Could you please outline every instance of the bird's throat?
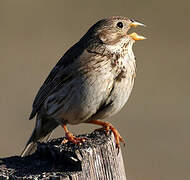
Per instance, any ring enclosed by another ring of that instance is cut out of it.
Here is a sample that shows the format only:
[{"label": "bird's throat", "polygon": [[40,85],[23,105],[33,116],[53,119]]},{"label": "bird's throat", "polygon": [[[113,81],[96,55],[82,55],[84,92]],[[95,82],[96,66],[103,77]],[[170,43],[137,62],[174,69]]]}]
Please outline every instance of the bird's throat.
[{"label": "bird's throat", "polygon": [[125,59],[126,60],[134,60],[135,58],[132,48],[135,41],[131,39],[122,39],[121,41],[113,45],[107,45],[106,48],[111,54],[119,54],[120,57]]}]

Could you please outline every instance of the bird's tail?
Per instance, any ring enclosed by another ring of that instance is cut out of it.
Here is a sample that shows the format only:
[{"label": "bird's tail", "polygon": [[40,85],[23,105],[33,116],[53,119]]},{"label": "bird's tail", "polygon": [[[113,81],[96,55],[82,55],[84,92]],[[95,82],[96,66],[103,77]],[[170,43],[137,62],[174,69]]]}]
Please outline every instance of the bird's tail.
[{"label": "bird's tail", "polygon": [[52,133],[52,132],[59,124],[55,120],[51,119],[47,119],[41,118],[38,116],[37,115],[36,124],[32,134],[27,143],[26,146],[21,154],[21,158],[22,157],[30,155],[35,152],[35,151],[37,147],[37,142],[42,142],[47,141],[50,137]]}]

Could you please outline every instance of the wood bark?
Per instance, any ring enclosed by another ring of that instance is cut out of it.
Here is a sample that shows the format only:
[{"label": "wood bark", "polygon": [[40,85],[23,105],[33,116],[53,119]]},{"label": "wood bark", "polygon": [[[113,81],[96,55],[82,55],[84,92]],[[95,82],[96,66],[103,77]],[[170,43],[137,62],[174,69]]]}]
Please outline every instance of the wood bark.
[{"label": "wood bark", "polygon": [[32,179],[69,180],[126,180],[126,176],[123,162],[121,150],[117,151],[119,150],[115,147],[115,140],[113,134],[105,135],[105,132],[102,130],[97,130],[89,134],[81,135],[78,137],[85,137],[88,139],[81,145],[75,145],[69,142],[63,145],[61,143],[64,138],[53,139],[45,143],[39,143],[37,149],[35,153],[31,155],[26,157],[14,156],[0,159],[0,179],[20,179],[18,180],[27,179]]}]

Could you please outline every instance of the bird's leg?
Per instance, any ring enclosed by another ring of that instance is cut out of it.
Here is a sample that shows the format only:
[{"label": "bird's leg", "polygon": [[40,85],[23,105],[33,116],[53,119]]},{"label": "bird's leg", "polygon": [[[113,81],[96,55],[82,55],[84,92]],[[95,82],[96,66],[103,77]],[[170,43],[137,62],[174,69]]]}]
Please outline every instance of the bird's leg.
[{"label": "bird's leg", "polygon": [[124,144],[124,140],[123,139],[117,130],[111,123],[98,120],[93,120],[86,123],[89,123],[99,125],[104,126],[102,127],[106,130],[106,134],[110,133],[109,132],[110,129],[113,133],[116,141],[116,147],[119,148],[120,148],[120,144],[118,143],[123,142]]},{"label": "bird's leg", "polygon": [[84,142],[85,142],[86,138],[79,138],[74,136],[67,128],[66,124],[63,124],[62,126],[64,129],[67,140],[63,140],[62,143],[63,144],[67,143],[69,141],[75,144],[80,144]]}]

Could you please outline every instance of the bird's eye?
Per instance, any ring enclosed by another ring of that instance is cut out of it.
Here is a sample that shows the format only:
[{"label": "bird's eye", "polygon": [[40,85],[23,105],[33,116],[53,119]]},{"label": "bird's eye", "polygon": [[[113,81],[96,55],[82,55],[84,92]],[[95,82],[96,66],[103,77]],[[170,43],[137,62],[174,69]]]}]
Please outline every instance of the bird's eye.
[{"label": "bird's eye", "polygon": [[122,28],[123,28],[123,23],[122,22],[118,22],[117,25],[117,27]]}]

